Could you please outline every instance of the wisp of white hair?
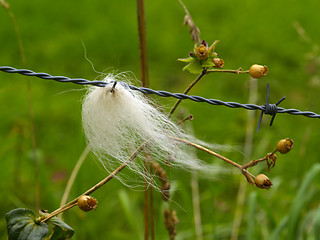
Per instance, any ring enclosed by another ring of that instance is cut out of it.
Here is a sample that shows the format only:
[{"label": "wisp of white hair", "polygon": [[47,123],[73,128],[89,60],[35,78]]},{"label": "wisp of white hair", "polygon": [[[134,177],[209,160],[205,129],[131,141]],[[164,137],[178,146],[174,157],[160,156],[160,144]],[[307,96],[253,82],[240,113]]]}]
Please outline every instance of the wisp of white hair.
[{"label": "wisp of white hair", "polygon": [[[118,81],[114,75],[109,75],[103,80],[108,83],[105,87],[90,87],[87,94],[84,99],[82,110],[82,114],[83,128],[89,145],[92,151],[99,159],[107,170],[111,172],[122,163],[126,162],[130,155],[144,142],[148,141],[147,147],[148,153],[152,155],[152,160],[164,163],[168,159],[170,159],[170,166],[176,166],[185,169],[189,169],[205,170],[212,169],[212,165],[208,165],[201,161],[195,158],[193,154],[189,156],[187,151],[187,147],[173,139],[172,137],[178,137],[188,139],[195,139],[184,133],[162,113],[153,106],[149,100],[140,93],[129,89],[127,85],[122,82],[118,82],[112,92],[111,91],[114,81]],[[151,184],[153,180],[145,176],[144,166],[137,159],[129,163],[127,167],[147,179]]]}]

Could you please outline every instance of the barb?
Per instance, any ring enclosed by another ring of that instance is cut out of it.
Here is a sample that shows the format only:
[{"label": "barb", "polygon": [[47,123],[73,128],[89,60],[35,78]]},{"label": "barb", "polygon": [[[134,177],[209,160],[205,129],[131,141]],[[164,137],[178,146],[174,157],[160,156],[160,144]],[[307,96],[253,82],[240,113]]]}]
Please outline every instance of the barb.
[{"label": "barb", "polygon": [[[214,99],[207,99],[200,96],[196,96],[188,95],[180,93],[173,93],[165,91],[158,91],[148,88],[141,87],[137,87],[132,85],[128,85],[122,82],[121,84],[128,86],[129,89],[139,91],[145,94],[153,94],[157,95],[161,97],[171,97],[182,100],[186,99],[191,100],[197,102],[204,102],[213,105],[220,105],[232,108],[243,108],[249,110],[257,110],[261,111],[261,113],[258,128],[260,127],[261,121],[263,114],[273,115],[269,126],[271,126],[275,117],[276,113],[285,113],[295,115],[302,115],[306,117],[313,118],[320,118],[320,115],[310,111],[302,111],[295,109],[287,109],[276,106],[285,99],[284,98],[280,99],[276,104],[269,104],[269,84],[267,87],[267,104],[260,106],[252,104],[243,104],[235,102],[225,102],[220,100]],[[62,76],[53,76],[46,73],[37,73],[30,70],[24,69],[16,69],[12,67],[6,66],[0,66],[0,71],[8,73],[16,73],[28,76],[33,76],[44,79],[49,80],[54,80],[60,82],[69,82],[82,85],[92,85],[100,87],[105,87],[108,83],[101,81],[90,81],[85,79],[79,78],[70,78]]]},{"label": "barb", "polygon": [[272,117],[270,123],[270,128],[272,125],[274,120],[278,109],[277,107],[284,99],[285,101],[285,97],[283,97],[275,104],[269,104],[269,95],[270,97],[269,90],[269,84],[267,84],[267,91],[266,104],[264,105],[265,109],[265,113],[264,111],[261,111],[261,115],[260,116],[258,125],[257,129],[257,133],[259,131],[262,119],[264,113],[267,114],[272,115]]}]

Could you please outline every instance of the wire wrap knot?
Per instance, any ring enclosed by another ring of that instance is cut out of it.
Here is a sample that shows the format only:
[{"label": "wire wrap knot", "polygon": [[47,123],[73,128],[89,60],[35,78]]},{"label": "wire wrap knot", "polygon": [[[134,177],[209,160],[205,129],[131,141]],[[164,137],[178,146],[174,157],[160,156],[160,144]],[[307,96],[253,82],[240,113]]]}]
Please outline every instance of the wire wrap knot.
[{"label": "wire wrap knot", "polygon": [[267,114],[272,116],[270,123],[270,126],[272,126],[274,120],[276,115],[279,111],[278,105],[284,100],[285,100],[285,97],[283,97],[275,104],[269,104],[269,84],[267,84],[267,91],[266,104],[262,106],[261,111],[261,112],[257,129],[257,133],[259,131],[263,115],[263,114]]}]

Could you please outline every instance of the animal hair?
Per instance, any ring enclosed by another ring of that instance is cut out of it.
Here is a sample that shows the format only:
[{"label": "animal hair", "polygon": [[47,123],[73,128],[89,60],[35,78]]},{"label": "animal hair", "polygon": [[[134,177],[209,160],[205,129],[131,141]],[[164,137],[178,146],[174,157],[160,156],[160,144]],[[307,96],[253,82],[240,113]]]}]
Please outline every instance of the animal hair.
[{"label": "animal hair", "polygon": [[[147,149],[147,153],[152,155],[152,160],[162,163],[170,159],[170,166],[175,166],[184,169],[208,170],[210,167],[203,162],[195,158],[193,154],[189,155],[187,146],[174,140],[171,136],[195,140],[180,129],[162,113],[156,109],[150,101],[140,93],[131,91],[123,81],[125,80],[121,74],[115,75],[109,74],[103,80],[108,83],[105,87],[89,87],[88,92],[85,97],[83,102],[82,113],[83,128],[89,145],[92,151],[98,158],[106,169],[110,172],[122,163],[124,163],[135,150],[144,142],[148,140]],[[145,176],[145,172],[143,164],[137,159],[127,165],[127,167],[153,184],[152,176]],[[117,83],[113,91],[111,90],[115,81],[122,81]]]}]

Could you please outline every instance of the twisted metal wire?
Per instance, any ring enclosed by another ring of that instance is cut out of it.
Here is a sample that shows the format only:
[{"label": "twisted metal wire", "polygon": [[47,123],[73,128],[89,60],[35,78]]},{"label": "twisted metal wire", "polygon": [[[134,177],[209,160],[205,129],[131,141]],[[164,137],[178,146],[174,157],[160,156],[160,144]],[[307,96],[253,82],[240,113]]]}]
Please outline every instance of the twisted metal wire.
[{"label": "twisted metal wire", "polygon": [[[262,115],[264,114],[273,115],[270,125],[271,126],[276,113],[285,113],[295,115],[302,115],[311,118],[320,118],[320,115],[310,111],[302,111],[295,109],[287,109],[276,106],[285,98],[283,98],[276,104],[269,104],[269,85],[267,91],[267,103],[261,106],[253,104],[243,104],[235,102],[225,102],[220,100],[214,99],[207,99],[200,96],[196,96],[188,95],[181,93],[173,93],[165,91],[154,90],[149,88],[142,87],[138,87],[131,85],[127,85],[131,90],[135,90],[145,94],[153,94],[157,95],[161,97],[171,97],[182,100],[186,99],[191,100],[197,102],[204,102],[213,105],[221,105],[226,106],[232,108],[243,108],[249,110],[260,110]],[[44,79],[49,80],[54,80],[60,82],[69,82],[82,85],[92,85],[100,87],[105,87],[108,83],[101,81],[90,81],[86,79],[78,78],[70,78],[62,76],[53,76],[46,73],[37,73],[27,69],[17,69],[12,67],[6,66],[0,66],[0,71],[8,73],[16,73],[28,76],[33,76]],[[260,123],[258,127],[259,129]]]}]

